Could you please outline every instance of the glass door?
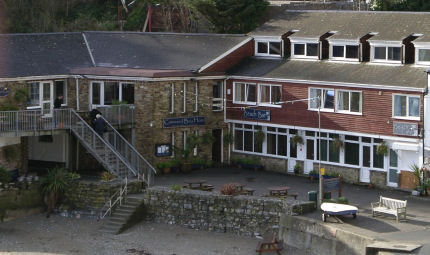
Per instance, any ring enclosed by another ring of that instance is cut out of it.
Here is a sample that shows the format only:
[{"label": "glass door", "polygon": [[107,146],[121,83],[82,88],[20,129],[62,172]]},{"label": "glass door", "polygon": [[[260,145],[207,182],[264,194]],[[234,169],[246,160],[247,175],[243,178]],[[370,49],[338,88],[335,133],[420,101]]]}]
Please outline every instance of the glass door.
[{"label": "glass door", "polygon": [[41,88],[41,93],[42,101],[41,99],[42,112],[43,116],[48,117],[52,117],[53,101],[54,101],[53,94],[54,96],[53,89],[53,83],[51,82],[43,82]]},{"label": "glass door", "polygon": [[387,185],[393,187],[397,187],[398,185],[398,157],[397,153],[393,150],[390,149],[389,158],[389,167],[387,179]]},{"label": "glass door", "polygon": [[371,156],[371,149],[370,145],[364,145],[363,143],[362,148],[362,166],[360,170],[360,182],[367,183],[371,182],[370,181],[370,176]]}]

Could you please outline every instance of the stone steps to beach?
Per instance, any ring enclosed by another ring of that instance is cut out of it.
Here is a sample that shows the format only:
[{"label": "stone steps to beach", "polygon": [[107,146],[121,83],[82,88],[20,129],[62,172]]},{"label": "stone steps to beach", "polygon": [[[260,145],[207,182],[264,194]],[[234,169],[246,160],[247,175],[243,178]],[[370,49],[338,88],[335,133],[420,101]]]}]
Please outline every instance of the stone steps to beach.
[{"label": "stone steps to beach", "polygon": [[131,218],[134,213],[140,206],[143,202],[144,196],[141,194],[137,195],[131,195],[126,197],[125,201],[114,210],[110,217],[106,218],[104,226],[101,229],[102,232],[112,234],[118,234],[122,232],[125,228],[128,222]]}]

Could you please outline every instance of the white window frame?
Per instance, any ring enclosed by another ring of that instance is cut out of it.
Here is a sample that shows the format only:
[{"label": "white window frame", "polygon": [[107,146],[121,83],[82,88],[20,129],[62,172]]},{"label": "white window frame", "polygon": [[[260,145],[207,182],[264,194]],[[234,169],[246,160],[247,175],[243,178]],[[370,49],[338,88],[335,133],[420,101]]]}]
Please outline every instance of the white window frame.
[{"label": "white window frame", "polygon": [[198,112],[198,84],[199,83],[195,82],[194,87],[194,108],[193,112]]},{"label": "white window frame", "polygon": [[186,144],[187,138],[187,131],[182,131],[182,147],[184,151],[186,148],[187,142]]},{"label": "white window frame", "polygon": [[[95,80],[90,82],[90,88],[89,101],[92,108],[93,109],[99,106],[111,106],[109,105],[105,105],[105,97],[104,95],[105,81],[97,81]],[[93,84],[96,83],[100,83],[100,104],[93,104]],[[122,84],[132,84],[135,86],[136,84],[132,82],[118,82],[118,90],[119,88],[118,97],[119,97],[118,100],[121,101],[122,101]],[[113,81],[111,82],[115,82],[117,81]]]},{"label": "white window frame", "polygon": [[[335,90],[335,106],[336,112],[341,113],[356,115],[362,115],[363,107],[363,96],[362,91],[350,90]],[[341,92],[349,92],[349,102],[348,109],[350,110],[340,110],[338,106],[339,106],[338,93]],[[356,92],[360,93],[360,107],[359,105],[360,111],[358,112],[352,112],[351,109],[351,92]]]},{"label": "white window frame", "polygon": [[[352,62],[359,62],[359,51],[360,51],[359,47],[360,47],[358,42],[349,42],[341,43],[335,42],[337,43],[332,42],[334,43],[330,43],[330,51],[329,59],[332,60],[336,60]],[[348,46],[357,46],[358,48],[357,58],[346,58],[346,47]],[[343,57],[334,57],[333,54],[333,47],[335,46],[343,46],[344,51],[343,53]]]},{"label": "white window frame", "polygon": [[184,81],[182,91],[183,101],[182,99],[183,103],[182,101],[183,106],[182,107],[182,112],[180,113],[186,113],[186,99],[187,89],[187,85]]},{"label": "white window frame", "polygon": [[171,149],[172,153],[171,154],[171,158],[174,158],[175,156],[175,132],[171,132],[170,135],[171,145]]},{"label": "white window frame", "polygon": [[[320,111],[325,112],[334,112],[336,108],[336,90],[334,89],[328,88],[310,87],[309,86],[308,93],[308,99],[309,97],[308,104],[308,110],[313,111],[318,111],[318,107],[314,108],[311,108],[310,100],[311,96],[311,89],[321,90],[321,100],[320,104],[321,106]],[[325,90],[332,90],[334,94],[333,101],[334,99],[333,105],[333,109],[327,108],[323,108],[323,106],[325,103],[325,99],[323,96],[323,91]]]},{"label": "white window frame", "polygon": [[[402,42],[390,42],[378,43],[370,42],[371,50],[371,52],[370,61],[374,63],[378,63],[397,64],[401,64],[402,62],[403,57],[402,50],[403,52]],[[400,49],[400,60],[389,60],[388,57],[388,48],[391,47],[399,47]],[[375,47],[385,47],[386,49],[385,48],[386,53],[385,60],[381,59],[375,59]]]},{"label": "white window frame", "polygon": [[[196,145],[193,149],[193,156],[197,156],[198,154],[198,150],[197,146],[199,145]],[[194,135],[198,137],[198,130],[194,130]]]},{"label": "white window frame", "polygon": [[417,44],[419,45],[415,45],[415,64],[417,65],[421,65],[428,66],[430,65],[430,61],[419,61],[419,50],[430,50],[430,44],[424,44],[426,45]]},{"label": "white window frame", "polygon": [[[224,82],[222,81],[214,81],[217,83],[219,82],[220,88],[220,98],[215,98],[212,94],[212,111],[215,112],[219,112],[224,110],[224,103],[223,105],[224,99]],[[240,83],[239,81],[238,83]]]},{"label": "white window frame", "polygon": [[[319,40],[318,39],[316,40],[291,40],[291,58],[294,59],[315,59],[317,60],[319,56],[318,55],[320,48]],[[307,56],[307,44],[317,44],[317,56]],[[304,44],[304,55],[298,55],[294,54],[295,46],[297,44]]]},{"label": "white window frame", "polygon": [[[280,88],[281,95],[280,102],[282,102],[282,85],[274,84],[267,84],[261,83],[263,84],[258,84],[258,91],[257,89],[258,94],[257,97],[258,105],[263,106],[281,108],[282,106],[282,105],[278,103],[278,104],[274,102],[271,102],[272,98],[272,87],[280,87],[281,89]],[[263,86],[269,86],[270,88],[270,93],[269,95],[270,101],[269,103],[265,102],[261,102],[261,94],[262,96],[261,90]]]},{"label": "white window frame", "polygon": [[[393,94],[392,97],[392,117],[396,119],[415,120],[420,120],[421,112],[421,97],[418,95],[399,94]],[[395,116],[395,96],[405,96],[406,98],[406,116]],[[414,116],[408,116],[409,114],[409,98],[411,97],[418,98],[419,100],[419,115],[418,117]]]},{"label": "white window frame", "polygon": [[[263,56],[278,57],[282,57],[283,55],[283,47],[284,45],[283,40],[279,39],[255,39],[255,56]],[[280,43],[280,54],[270,54],[270,43]],[[258,44],[261,43],[266,43],[267,51],[267,53],[259,53],[258,50]]]},{"label": "white window frame", "polygon": [[[233,103],[236,104],[254,105],[256,105],[258,101],[258,87],[256,83],[240,82],[234,82],[233,85]],[[245,101],[236,101],[236,89],[235,89],[238,84],[242,84],[245,85]],[[256,101],[254,102],[250,101],[252,102],[247,101],[247,97],[248,85],[252,85],[255,86],[256,96]]]},{"label": "white window frame", "polygon": [[174,83],[171,83],[169,87],[170,99],[170,106],[169,113],[172,114],[174,113],[175,106],[175,102],[174,98],[175,100],[174,92],[175,88]]}]

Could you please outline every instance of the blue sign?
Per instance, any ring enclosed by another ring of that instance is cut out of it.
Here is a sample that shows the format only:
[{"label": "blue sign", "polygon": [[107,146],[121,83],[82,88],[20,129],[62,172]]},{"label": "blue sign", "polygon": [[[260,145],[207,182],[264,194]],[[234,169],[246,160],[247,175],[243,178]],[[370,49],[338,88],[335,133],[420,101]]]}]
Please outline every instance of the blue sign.
[{"label": "blue sign", "polygon": [[194,117],[172,118],[167,118],[163,119],[163,128],[179,127],[196,126],[201,126],[206,124],[206,120],[204,116],[196,116]]},{"label": "blue sign", "polygon": [[155,155],[158,157],[166,156],[170,156],[172,155],[171,146],[170,144],[156,144],[156,148]]},{"label": "blue sign", "polygon": [[0,97],[4,97],[8,95],[9,95],[10,91],[10,89],[5,87],[0,87]]},{"label": "blue sign", "polygon": [[248,119],[261,120],[270,121],[270,110],[261,110],[253,108],[245,108],[244,114],[244,118]]}]

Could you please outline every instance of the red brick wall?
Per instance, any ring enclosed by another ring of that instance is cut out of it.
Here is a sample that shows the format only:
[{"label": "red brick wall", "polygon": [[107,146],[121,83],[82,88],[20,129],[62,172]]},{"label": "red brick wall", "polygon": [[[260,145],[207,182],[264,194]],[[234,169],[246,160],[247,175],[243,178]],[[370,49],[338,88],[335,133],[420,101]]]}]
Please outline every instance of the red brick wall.
[{"label": "red brick wall", "polygon": [[[272,82],[261,82],[265,84],[282,84],[282,101],[287,101],[308,98],[308,87],[341,89],[362,91],[362,115],[354,115],[350,114],[321,112],[321,129],[327,129],[385,135],[393,135],[393,121],[413,123],[418,123],[419,129],[422,128],[423,110],[423,98],[420,92],[395,91],[374,89],[325,86],[315,85]],[[318,128],[318,115],[317,111],[309,111],[307,101],[283,104],[281,108],[269,107],[259,107],[258,109],[271,110],[271,119],[270,123],[306,127]],[[420,113],[421,117],[421,121],[399,120],[392,118],[392,93],[420,95],[421,99],[421,108]],[[233,97],[233,80],[229,80],[226,88],[231,90],[231,94],[227,96],[227,119],[245,120],[252,121],[248,119],[243,119],[243,110],[236,108],[228,108],[240,106],[232,103]],[[252,84],[256,81],[248,81]],[[239,82],[244,80],[235,80]]]},{"label": "red brick wall", "polygon": [[240,61],[246,57],[253,56],[254,54],[254,40],[251,40],[226,56],[203,71],[203,73],[220,72],[224,72],[240,62]]}]

